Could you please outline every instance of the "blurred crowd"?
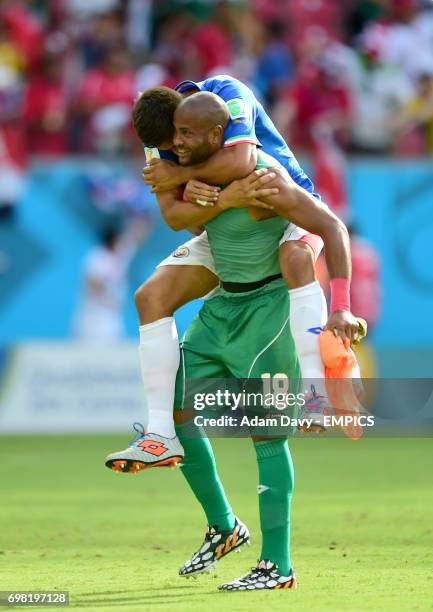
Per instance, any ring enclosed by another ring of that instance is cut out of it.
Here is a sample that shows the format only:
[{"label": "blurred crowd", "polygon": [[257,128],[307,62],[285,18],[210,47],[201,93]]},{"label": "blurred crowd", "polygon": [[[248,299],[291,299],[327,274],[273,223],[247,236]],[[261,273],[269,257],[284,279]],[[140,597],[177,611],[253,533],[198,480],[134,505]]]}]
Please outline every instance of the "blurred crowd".
[{"label": "blurred crowd", "polygon": [[324,131],[349,151],[372,153],[431,153],[433,149],[433,4],[432,0],[225,0],[0,0],[0,90],[1,154],[22,163],[28,154],[62,155],[68,152],[125,152],[135,145],[130,133],[130,106],[138,90],[160,84],[172,86],[184,78],[199,79],[218,73],[229,73],[250,84],[269,109],[277,125],[294,146],[310,149]]},{"label": "blurred crowd", "polygon": [[[0,0],[0,219],[14,222],[14,204],[19,201],[30,159],[59,159],[72,154],[97,155],[97,163],[86,164],[85,182],[90,202],[112,222],[114,217],[140,218],[146,236],[154,224],[156,211],[135,167],[116,175],[111,164],[112,156],[142,156],[142,149],[131,128],[131,106],[139,90],[160,85],[172,86],[184,79],[200,80],[214,74],[231,74],[251,86],[297,155],[308,154],[313,163],[316,190],[346,220],[351,220],[347,199],[345,153],[376,155],[424,155],[433,153],[433,0]],[[121,309],[117,285],[127,266],[118,256],[111,236],[90,254],[84,270],[83,299],[79,311],[84,328],[104,301]],[[377,318],[378,261],[372,247],[353,236],[353,297],[358,312],[372,325]]]},{"label": "blurred crowd", "polygon": [[184,78],[200,79],[212,74],[229,73],[249,84],[268,109],[278,127],[296,152],[316,152],[326,140],[331,150],[371,154],[422,155],[433,153],[433,0],[154,0],[0,0],[0,201],[13,199],[19,184],[19,175],[30,155],[61,156],[71,153],[130,154],[141,150],[131,131],[130,108],[137,91],[161,84],[172,86]]}]

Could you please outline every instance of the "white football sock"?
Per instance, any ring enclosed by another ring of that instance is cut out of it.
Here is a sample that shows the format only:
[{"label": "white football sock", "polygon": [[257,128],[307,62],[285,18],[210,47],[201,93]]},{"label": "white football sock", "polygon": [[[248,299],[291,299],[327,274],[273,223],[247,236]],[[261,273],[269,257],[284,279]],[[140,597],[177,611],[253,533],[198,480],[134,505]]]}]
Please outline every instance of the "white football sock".
[{"label": "white football sock", "polygon": [[167,317],[139,327],[140,339],[139,350],[142,379],[148,408],[148,423],[146,431],[171,438],[176,435],[173,418],[173,408],[176,376],[180,361],[180,355],[176,325],[173,317]]},{"label": "white football sock", "polygon": [[327,303],[319,282],[315,281],[307,285],[289,291],[290,301],[290,325],[299,361],[302,377],[309,389],[311,384],[315,384],[316,392],[320,395],[327,396],[324,380],[324,366],[320,355],[319,342],[320,328],[326,324],[327,318]]}]

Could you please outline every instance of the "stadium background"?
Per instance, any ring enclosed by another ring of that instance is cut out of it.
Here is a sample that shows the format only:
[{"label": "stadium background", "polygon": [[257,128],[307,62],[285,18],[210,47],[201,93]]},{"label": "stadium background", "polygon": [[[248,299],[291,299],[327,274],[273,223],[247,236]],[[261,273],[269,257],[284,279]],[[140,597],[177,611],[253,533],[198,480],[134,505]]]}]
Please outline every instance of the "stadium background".
[{"label": "stadium background", "polygon": [[[37,550],[53,556],[52,575],[62,566],[61,546],[75,544],[55,535],[46,552],[23,514],[22,504],[33,503],[35,530],[41,534],[54,518],[38,495],[39,487],[51,503],[61,493],[58,511],[74,507],[79,518],[96,530],[96,511],[108,502],[121,511],[108,474],[101,475],[97,463],[113,444],[123,444],[124,435],[101,439],[69,437],[69,432],[126,431],[132,419],[144,417],[136,352],[137,330],[132,295],[158,262],[187,238],[187,233],[174,233],[162,224],[153,197],[139,179],[144,155],[130,127],[129,111],[137,90],[223,72],[239,77],[253,88],[328,202],[355,229],[358,240],[357,274],[354,280],[356,313],[369,319],[376,364],[368,373],[386,377],[432,377],[433,368],[433,280],[431,260],[433,181],[433,2],[424,0],[254,0],[250,2],[119,0],[0,0],[0,417],[2,480],[11,502],[3,507],[3,520],[19,528],[30,543],[19,572],[13,571],[0,587],[39,588],[67,584],[67,572],[53,580],[47,568],[41,575],[33,564]],[[139,225],[143,237],[125,273],[126,288],[120,314],[125,333],[120,341],[88,341],[75,337],[74,322],[82,294],[85,263],[107,227],[130,228]],[[377,530],[363,528],[364,543],[372,543],[381,529],[398,529],[405,512],[417,517],[420,527],[426,519],[424,508],[430,504],[424,486],[430,476],[421,469],[412,484],[413,505],[384,467],[365,493],[381,505],[380,490],[389,486],[389,497],[403,512],[387,519],[376,510]],[[326,569],[320,579],[308,566],[323,544],[327,568],[334,548],[314,526],[302,566],[305,576],[328,589]],[[350,463],[359,486],[365,485],[362,474],[375,472],[384,450],[377,445],[363,456],[352,452]],[[322,487],[338,490],[336,470],[348,448],[336,446],[330,452],[323,443],[315,448],[329,470]],[[329,524],[339,500],[354,517],[362,514],[353,483],[348,498],[338,496],[318,513]],[[403,543],[422,536],[403,532],[400,550],[392,548],[392,538],[379,540],[385,564],[407,554]],[[306,519],[311,527],[318,498],[313,484],[300,484]],[[94,513],[83,511],[66,491],[88,491],[94,486]],[[85,594],[99,588],[77,571],[75,586],[87,584],[78,606],[104,605],[105,598],[87,602]],[[295,444],[305,476],[317,469],[309,451],[298,439]],[[406,451],[418,466],[425,462],[430,447],[412,441]],[[177,315],[179,330],[184,330],[199,304],[185,306]],[[389,442],[388,455],[396,470],[404,470],[397,443]],[[120,493],[141,504],[135,483],[120,484]],[[165,475],[150,475],[152,493],[158,499],[160,483],[173,482]],[[228,479],[234,452],[219,442]],[[411,561],[421,576],[423,552],[414,547]],[[3,537],[0,543],[7,553],[25,543]],[[58,437],[31,439],[17,434],[59,432]],[[369,551],[366,544],[361,565],[368,580]],[[206,598],[191,606],[173,601],[182,610],[211,604]],[[159,562],[168,537],[151,552]],[[121,535],[133,550],[133,529]],[[182,550],[195,546],[185,531]],[[361,609],[374,609],[375,595],[370,598]],[[60,532],[72,524],[66,511]],[[179,499],[191,502],[185,489],[179,489]],[[92,551],[106,545],[90,538]],[[254,480],[242,462],[247,484]],[[75,480],[73,463],[84,476]],[[254,506],[246,512],[254,525]],[[21,475],[16,481],[11,476],[18,466]],[[122,589],[130,578],[121,573]],[[58,466],[45,474],[46,464]],[[88,576],[95,568],[84,565]]]}]

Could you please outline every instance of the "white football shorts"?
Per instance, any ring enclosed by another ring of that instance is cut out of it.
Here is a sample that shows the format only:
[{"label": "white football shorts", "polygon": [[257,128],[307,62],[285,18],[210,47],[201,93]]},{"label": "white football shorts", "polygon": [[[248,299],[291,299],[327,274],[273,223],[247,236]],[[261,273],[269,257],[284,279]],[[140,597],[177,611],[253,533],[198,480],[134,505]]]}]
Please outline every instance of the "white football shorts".
[{"label": "white football shorts", "polygon": [[[214,263],[206,231],[201,234],[193,238],[180,246],[160,263],[156,267],[175,265],[180,265],[203,266],[207,268],[215,274]],[[298,240],[304,241],[311,246],[315,254],[316,260],[323,247],[323,242],[318,236],[314,235],[291,223],[289,223],[280,241],[280,245],[287,241]]]}]

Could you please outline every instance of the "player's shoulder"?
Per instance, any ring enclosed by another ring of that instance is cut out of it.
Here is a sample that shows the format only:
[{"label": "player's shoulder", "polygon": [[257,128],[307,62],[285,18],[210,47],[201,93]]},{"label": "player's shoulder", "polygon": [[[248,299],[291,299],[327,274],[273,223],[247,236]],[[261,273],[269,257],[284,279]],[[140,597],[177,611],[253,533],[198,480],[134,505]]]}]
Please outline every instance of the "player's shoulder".
[{"label": "player's shoulder", "polygon": [[230,75],[222,74],[218,74],[220,75],[215,75],[206,79],[202,82],[203,85],[209,87],[221,87],[225,85],[235,84],[238,85],[238,84],[243,85],[243,83],[238,79]]},{"label": "player's shoulder", "polygon": [[244,83],[238,79],[229,75],[216,75],[207,79],[201,83],[203,89],[225,97],[226,95],[237,96],[243,95],[244,96],[253,96],[252,90]]},{"label": "player's shoulder", "polygon": [[222,98],[227,105],[230,115],[231,121],[242,121],[251,118],[252,109],[255,107],[255,97],[251,89],[246,85],[234,77],[227,75],[217,75],[204,81],[204,88]]}]

